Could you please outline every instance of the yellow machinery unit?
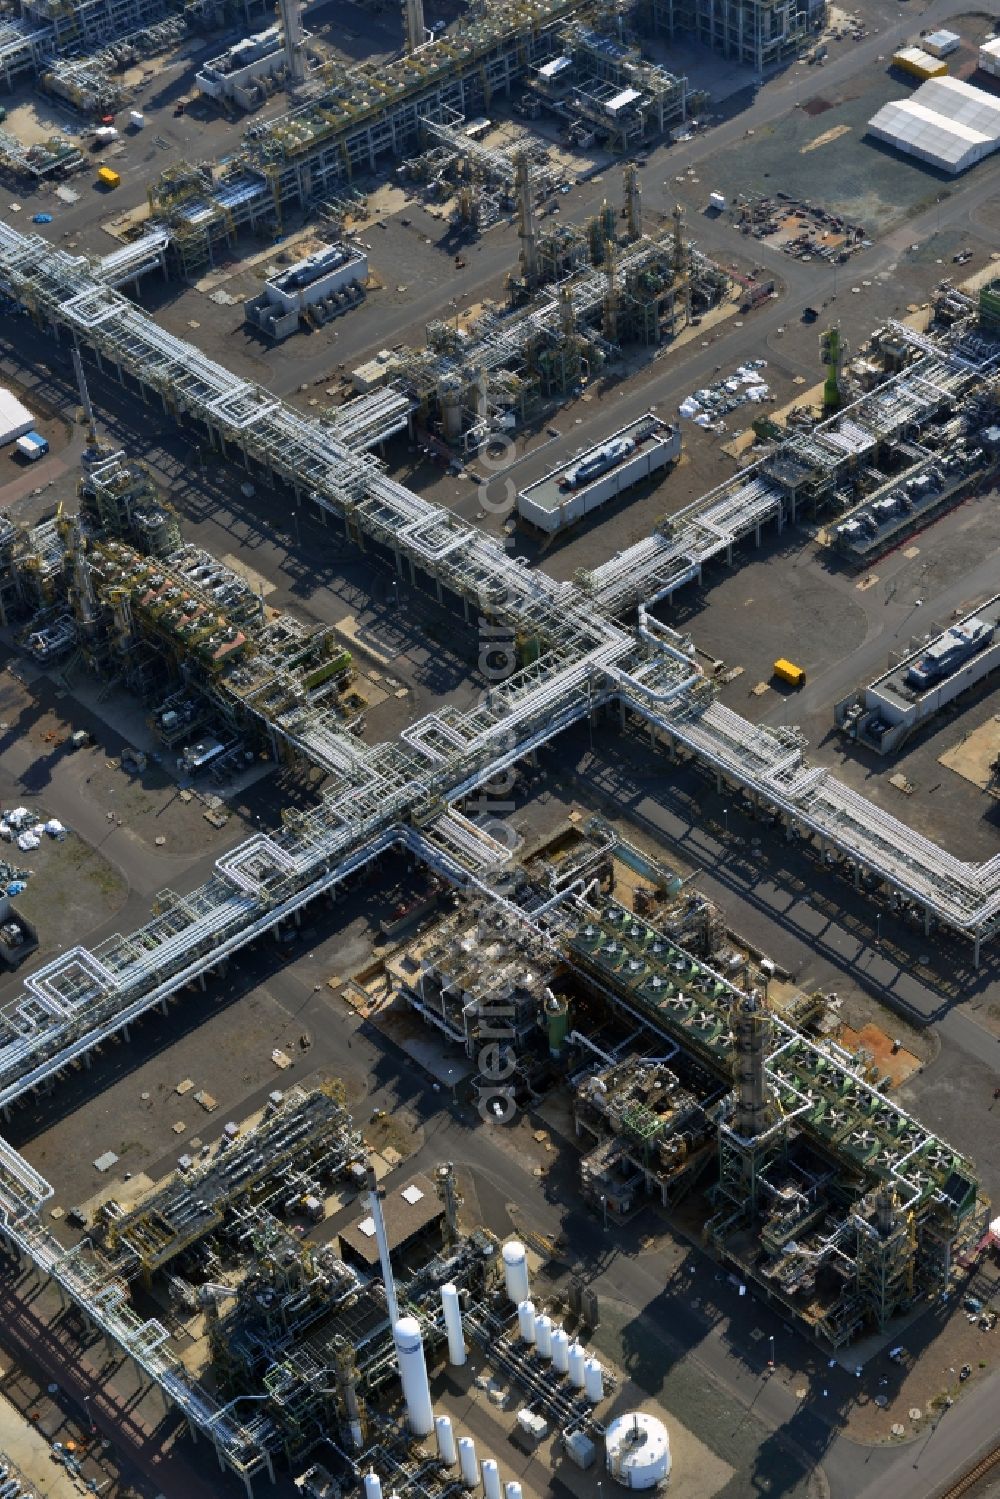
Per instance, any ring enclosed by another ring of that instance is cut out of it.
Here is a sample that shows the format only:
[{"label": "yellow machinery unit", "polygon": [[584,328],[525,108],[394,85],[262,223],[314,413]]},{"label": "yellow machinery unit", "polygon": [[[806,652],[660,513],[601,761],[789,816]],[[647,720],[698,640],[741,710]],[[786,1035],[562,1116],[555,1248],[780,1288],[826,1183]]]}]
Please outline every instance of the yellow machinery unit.
[{"label": "yellow machinery unit", "polygon": [[799,688],[805,684],[806,676],[804,669],[784,658],[780,658],[774,662],[773,675],[781,681],[792,687]]}]

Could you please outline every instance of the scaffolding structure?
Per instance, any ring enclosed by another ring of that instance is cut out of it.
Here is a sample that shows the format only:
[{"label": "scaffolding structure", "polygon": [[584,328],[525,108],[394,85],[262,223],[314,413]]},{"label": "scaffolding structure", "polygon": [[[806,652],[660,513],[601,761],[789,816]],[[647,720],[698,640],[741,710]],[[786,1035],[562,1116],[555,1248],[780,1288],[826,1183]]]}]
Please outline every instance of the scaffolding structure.
[{"label": "scaffolding structure", "polygon": [[354,1162],[364,1158],[364,1144],[345,1107],[343,1086],[338,1083],[307,1092],[298,1086],[283,1094],[273,1094],[256,1124],[234,1136],[223,1135],[218,1151],[196,1162],[188,1160],[156,1189],[126,1209],[113,1198],[102,1206],[97,1224],[101,1248],[118,1262],[120,1272],[129,1276],[122,1257],[131,1256],[147,1284],[199,1240],[220,1227],[228,1214],[261,1214],[280,1210],[290,1191],[299,1201],[316,1181],[336,1179]]},{"label": "scaffolding structure", "polygon": [[530,82],[531,95],[538,103],[569,124],[572,138],[584,145],[597,139],[609,149],[623,155],[648,140],[662,135],[668,126],[684,122],[687,112],[687,80],[643,59],[640,47],[609,36],[577,21],[560,29],[558,39],[559,55],[535,70]]},{"label": "scaffolding structure", "polygon": [[648,0],[648,13],[653,32],[671,39],[679,33],[691,35],[724,57],[753,68],[758,77],[795,58],[825,24],[827,0]]},{"label": "scaffolding structure", "polygon": [[65,177],[81,169],[85,165],[82,151],[63,137],[53,136],[42,142],[24,143],[8,131],[0,129],[0,171],[5,171],[22,180],[33,179],[37,182],[50,177]]}]

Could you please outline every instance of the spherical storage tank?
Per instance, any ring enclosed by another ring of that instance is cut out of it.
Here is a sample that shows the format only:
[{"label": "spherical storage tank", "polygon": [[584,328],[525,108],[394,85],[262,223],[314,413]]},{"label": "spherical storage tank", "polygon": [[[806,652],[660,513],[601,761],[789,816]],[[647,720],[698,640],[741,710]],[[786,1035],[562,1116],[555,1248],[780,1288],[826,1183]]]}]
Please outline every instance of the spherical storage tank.
[{"label": "spherical storage tank", "polygon": [[664,1423],[654,1416],[642,1413],[627,1413],[615,1419],[608,1427],[605,1435],[607,1468],[614,1478],[625,1487],[638,1490],[653,1488],[668,1477],[671,1467],[671,1460],[668,1433]]}]

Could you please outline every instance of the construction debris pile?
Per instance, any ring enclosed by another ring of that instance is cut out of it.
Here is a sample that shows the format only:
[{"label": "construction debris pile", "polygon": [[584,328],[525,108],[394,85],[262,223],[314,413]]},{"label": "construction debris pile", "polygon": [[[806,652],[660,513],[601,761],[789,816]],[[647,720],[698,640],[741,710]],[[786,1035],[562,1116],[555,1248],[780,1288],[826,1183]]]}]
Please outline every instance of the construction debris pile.
[{"label": "construction debris pile", "polygon": [[763,358],[749,361],[737,369],[732,376],[723,377],[687,396],[678,406],[679,415],[706,429],[713,429],[720,424],[722,418],[743,405],[766,402],[772,399],[771,390],[761,374],[768,362]]}]

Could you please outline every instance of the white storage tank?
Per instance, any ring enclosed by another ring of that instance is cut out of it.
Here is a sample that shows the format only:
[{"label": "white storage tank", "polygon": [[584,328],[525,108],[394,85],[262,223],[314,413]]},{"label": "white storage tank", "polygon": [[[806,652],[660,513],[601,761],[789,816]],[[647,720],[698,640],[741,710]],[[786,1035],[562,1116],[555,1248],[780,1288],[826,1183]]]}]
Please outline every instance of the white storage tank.
[{"label": "white storage tank", "polygon": [[536,1345],[539,1355],[545,1359],[552,1359],[552,1323],[551,1318],[543,1314],[535,1319],[535,1329]]},{"label": "white storage tank", "polygon": [[130,126],[137,131],[144,129],[144,115],[141,111],[131,110],[129,116],[129,120]]},{"label": "white storage tank", "polygon": [[488,1458],[483,1461],[482,1468],[482,1475],[484,1491],[484,1499],[501,1499],[501,1485],[498,1464],[495,1459]]},{"label": "white storage tank", "polygon": [[512,1481],[505,1484],[505,1499],[522,1499],[522,1487],[518,1481]]},{"label": "white storage tank", "polygon": [[504,1267],[506,1290],[509,1300],[516,1305],[530,1298],[530,1289],[525,1245],[519,1241],[512,1240],[504,1245],[502,1252]]},{"label": "white storage tank", "polygon": [[727,205],[727,200],[724,194],[714,191],[709,194],[709,208],[717,212],[724,212]]},{"label": "white storage tank", "polygon": [[586,1397],[593,1404],[599,1403],[604,1398],[603,1375],[603,1368],[599,1361],[593,1357],[586,1360],[584,1374],[584,1386]]},{"label": "white storage tank", "polygon": [[434,1428],[433,1409],[419,1323],[412,1316],[403,1316],[393,1327],[393,1336],[409,1428],[416,1436],[427,1436]]},{"label": "white storage tank", "polygon": [[609,1426],[605,1434],[606,1464],[608,1471],[623,1486],[637,1490],[653,1488],[668,1477],[671,1469],[671,1459],[668,1434],[664,1423],[656,1417],[645,1413],[631,1412],[617,1417]]},{"label": "white storage tank", "polygon": [[568,1350],[568,1370],[570,1382],[578,1389],[583,1389],[585,1385],[585,1376],[586,1354],[584,1348],[578,1342],[574,1342]]},{"label": "white storage tank", "polygon": [[365,1499],[382,1499],[382,1488],[380,1478],[374,1471],[371,1471],[364,1476],[364,1489]]},{"label": "white storage tank", "polygon": [[529,1300],[521,1302],[518,1307],[519,1334],[523,1341],[530,1345],[535,1343],[535,1325],[534,1304]]},{"label": "white storage tank", "polygon": [[553,1330],[551,1343],[552,1349],[552,1361],[554,1369],[561,1374],[567,1374],[569,1365],[569,1336],[561,1326]]},{"label": "white storage tank", "polygon": [[449,1363],[453,1366],[463,1366],[466,1361],[467,1352],[464,1337],[460,1302],[457,1287],[452,1283],[446,1283],[441,1288],[442,1308],[448,1343]]},{"label": "white storage tank", "polygon": [[457,1448],[451,1420],[448,1416],[442,1415],[435,1418],[435,1431],[439,1457],[446,1466],[453,1466],[458,1460]]},{"label": "white storage tank", "polygon": [[469,1437],[461,1437],[458,1443],[458,1452],[462,1483],[465,1488],[470,1490],[476,1488],[479,1482],[479,1469],[474,1441]]}]

